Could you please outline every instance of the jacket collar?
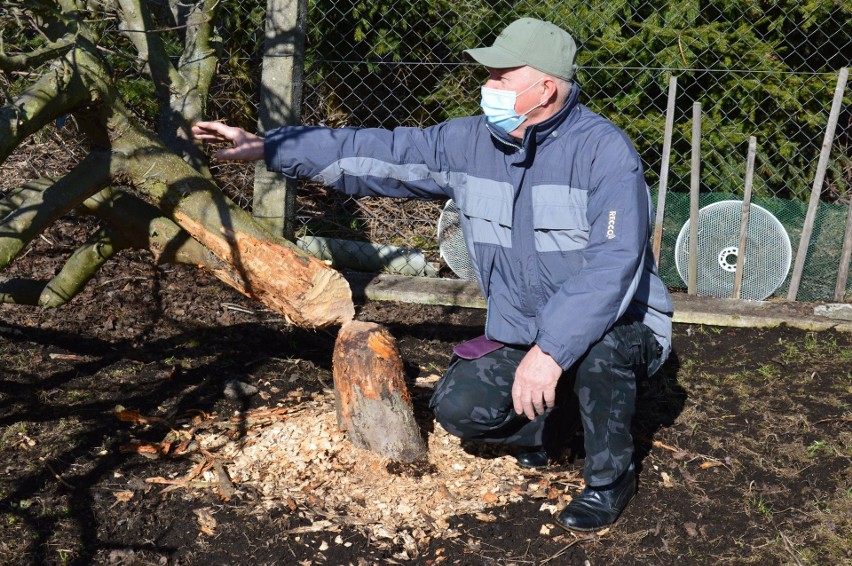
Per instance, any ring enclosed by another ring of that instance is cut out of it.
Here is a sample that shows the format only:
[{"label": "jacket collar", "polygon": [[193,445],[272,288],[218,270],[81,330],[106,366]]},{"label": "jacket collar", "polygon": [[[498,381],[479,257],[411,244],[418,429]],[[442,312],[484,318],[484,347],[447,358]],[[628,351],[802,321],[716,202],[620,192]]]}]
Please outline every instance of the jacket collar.
[{"label": "jacket collar", "polygon": [[509,146],[517,150],[529,147],[533,140],[536,146],[544,143],[551,138],[561,125],[565,122],[572,111],[577,105],[581,89],[578,84],[574,81],[566,103],[558,112],[544,121],[527,127],[524,132],[524,140],[519,140],[492,126],[485,120],[486,125],[493,139],[503,145]]}]

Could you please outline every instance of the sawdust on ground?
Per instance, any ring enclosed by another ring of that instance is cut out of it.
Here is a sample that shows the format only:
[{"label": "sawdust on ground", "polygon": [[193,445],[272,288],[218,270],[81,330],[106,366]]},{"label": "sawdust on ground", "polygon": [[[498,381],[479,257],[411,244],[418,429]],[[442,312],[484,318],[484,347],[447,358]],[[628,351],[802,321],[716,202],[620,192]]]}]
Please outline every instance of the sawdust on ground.
[{"label": "sawdust on ground", "polygon": [[[549,469],[541,472],[521,469],[511,455],[497,453],[490,446],[470,445],[447,433],[436,423],[428,435],[428,460],[412,464],[398,463],[352,445],[338,427],[332,390],[308,395],[299,390],[289,393],[286,406],[256,409],[224,421],[209,415],[205,425],[193,427],[191,434],[198,454],[203,454],[207,465],[196,465],[185,479],[201,470],[204,481],[183,483],[182,487],[213,486],[224,497],[259,497],[259,513],[286,506],[306,513],[312,524],[291,529],[287,533],[332,532],[347,524],[363,530],[378,544],[401,545],[412,557],[433,537],[453,538],[462,535],[451,523],[452,516],[470,515],[487,522],[498,520],[499,508],[525,498],[541,500],[542,535],[555,528],[546,517],[563,507],[583,484],[579,470]],[[418,378],[419,385],[432,385],[438,376]],[[221,462],[218,474],[211,461]]]}]

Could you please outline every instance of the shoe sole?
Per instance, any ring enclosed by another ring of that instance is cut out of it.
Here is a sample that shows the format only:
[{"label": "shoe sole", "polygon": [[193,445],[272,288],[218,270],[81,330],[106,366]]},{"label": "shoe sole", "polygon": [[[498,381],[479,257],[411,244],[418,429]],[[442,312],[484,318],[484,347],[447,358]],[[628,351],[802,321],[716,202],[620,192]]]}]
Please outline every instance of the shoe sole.
[{"label": "shoe sole", "polygon": [[578,532],[587,533],[600,531],[600,530],[612,527],[618,521],[608,524],[593,528],[570,527],[563,524],[560,521],[556,520],[557,525],[563,529],[569,532]]}]

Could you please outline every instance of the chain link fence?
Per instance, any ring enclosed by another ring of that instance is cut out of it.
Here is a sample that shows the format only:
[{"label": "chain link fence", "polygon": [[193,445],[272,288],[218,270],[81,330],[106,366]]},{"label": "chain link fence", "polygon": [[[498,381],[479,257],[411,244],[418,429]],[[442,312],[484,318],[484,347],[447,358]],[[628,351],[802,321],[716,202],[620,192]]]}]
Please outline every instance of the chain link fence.
[{"label": "chain link fence", "polygon": [[[643,158],[653,197],[659,183],[669,76],[677,77],[677,90],[660,268],[666,284],[676,289],[686,286],[674,263],[675,242],[689,214],[692,103],[702,103],[700,205],[728,199],[742,199],[749,136],[758,137],[752,201],[779,218],[796,252],[839,70],[852,62],[852,8],[836,2],[754,4],[750,2],[517,2],[423,1],[369,2],[318,0],[309,2],[302,121],[310,125],[383,127],[422,126],[478,112],[479,89],[487,74],[463,58],[462,49],[490,44],[499,31],[520,15],[547,19],[571,31],[579,45],[577,81],[583,90],[583,102],[625,129]],[[440,267],[435,234],[442,203],[377,199],[351,199],[307,184],[299,189],[296,235],[372,242],[379,246],[416,247]],[[846,97],[833,147],[798,299],[821,300],[833,298],[852,179],[852,118]],[[256,70],[257,49],[243,54]],[[339,262],[347,263],[357,252],[349,248]],[[771,251],[775,242],[758,240],[754,243]],[[774,295],[786,293],[789,274]]]},{"label": "chain link fence", "polygon": [[[577,81],[583,91],[581,101],[621,127],[636,144],[654,199],[659,185],[669,78],[676,77],[677,87],[660,268],[665,282],[672,288],[687,287],[675,266],[675,242],[689,215],[692,103],[702,104],[700,205],[742,197],[749,136],[757,137],[753,201],[777,217],[797,250],[839,70],[852,62],[852,4],[834,1],[756,3],[743,0],[710,0],[579,2],[439,0],[308,0],[301,122],[308,125],[385,127],[428,126],[450,118],[478,113],[479,90],[487,72],[462,57],[465,48],[488,45],[507,24],[521,15],[547,19],[571,31],[579,45]],[[439,258],[436,228],[443,203],[381,199],[352,199],[307,183],[299,185],[296,215],[297,236],[350,240],[423,251],[402,257],[423,258],[431,268],[413,270],[454,277]],[[253,129],[257,126],[258,92],[263,53],[266,0],[222,0],[216,27],[222,56],[207,110],[208,116]],[[845,95],[798,297],[802,300],[831,300],[837,278],[846,214],[852,198],[852,109]],[[126,99],[142,113],[155,101],[138,61],[116,57],[115,75]],[[243,164],[218,164],[213,169],[224,191],[245,208],[251,208],[254,169]],[[120,31],[107,26],[106,35],[115,39],[109,50],[121,54]],[[774,294],[783,296],[789,283],[789,275]],[[852,296],[852,282],[846,286],[846,301]],[[757,242],[771,252],[772,242]],[[369,256],[377,250],[360,247]]]}]

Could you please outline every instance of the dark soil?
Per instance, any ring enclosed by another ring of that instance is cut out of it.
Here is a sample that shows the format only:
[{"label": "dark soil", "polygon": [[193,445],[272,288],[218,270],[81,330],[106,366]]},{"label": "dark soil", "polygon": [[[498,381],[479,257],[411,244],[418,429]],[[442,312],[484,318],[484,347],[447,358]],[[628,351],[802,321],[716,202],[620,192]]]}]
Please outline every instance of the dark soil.
[{"label": "dark soil", "polygon": [[[154,266],[146,253],[125,253],[105,266],[83,294],[56,311],[0,304],[0,563],[5,564],[519,564],[852,564],[852,475],[852,335],[831,332],[809,333],[787,328],[745,329],[676,325],[674,354],[657,379],[643,385],[635,431],[638,440],[639,492],[614,528],[581,538],[554,527],[548,502],[556,507],[578,487],[558,480],[581,470],[582,460],[564,461],[529,480],[552,486],[548,494],[492,506],[488,515],[466,514],[448,519],[454,536],[425,536],[406,546],[377,540],[356,521],[342,520],[344,510],[329,510],[319,501],[264,506],[254,491],[238,484],[230,497],[202,481],[167,489],[149,480],[184,478],[196,463],[144,452],[140,447],[163,441],[172,423],[184,418],[243,415],[264,406],[290,410],[329,391],[335,331],[302,331],[194,268]],[[358,318],[386,324],[398,341],[412,385],[446,367],[453,344],[480,334],[484,321],[483,311],[388,303],[359,304]],[[3,275],[50,276],[89,225],[78,219],[53,228]],[[258,393],[230,398],[223,393],[230,379],[256,387]],[[428,391],[414,391],[415,409],[421,420],[428,423]],[[430,473],[429,469],[387,465],[390,476]],[[500,454],[469,447],[479,463]]]}]

